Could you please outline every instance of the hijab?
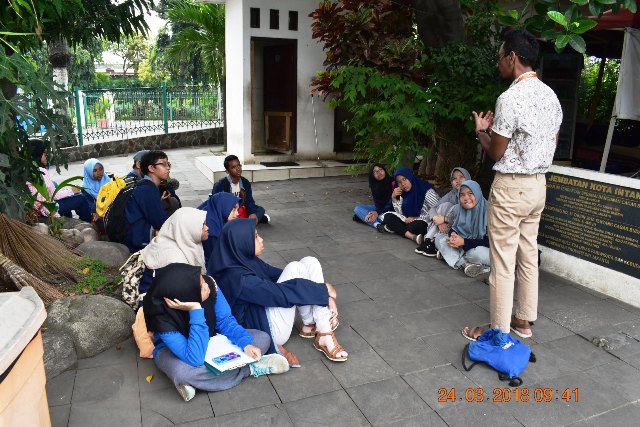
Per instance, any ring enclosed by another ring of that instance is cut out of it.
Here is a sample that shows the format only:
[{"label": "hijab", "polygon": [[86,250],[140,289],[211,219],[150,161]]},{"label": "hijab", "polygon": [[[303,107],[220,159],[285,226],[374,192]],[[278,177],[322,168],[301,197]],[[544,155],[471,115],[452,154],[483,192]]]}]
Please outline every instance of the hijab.
[{"label": "hijab", "polygon": [[488,215],[488,203],[483,196],[482,191],[479,184],[471,179],[463,183],[460,188],[465,187],[469,188],[473,193],[477,202],[474,208],[470,209],[465,209],[459,204],[455,206],[454,214],[457,214],[452,229],[454,231],[462,237],[466,239],[482,239],[487,235]]},{"label": "hijab", "polygon": [[240,198],[230,193],[221,192],[209,196],[208,200],[201,204],[198,209],[206,212],[206,221],[209,231],[209,235],[217,238],[220,234],[224,225],[227,221],[230,214],[236,205],[240,202]]},{"label": "hijab", "polygon": [[[453,174],[457,171],[459,171],[465,178],[465,182],[468,181],[472,180],[470,173],[464,168],[460,167],[455,167],[457,168],[453,168],[450,174],[450,184],[453,180]],[[451,192],[456,193],[454,194],[455,202],[452,203],[454,204],[458,204],[459,202],[459,189],[452,188]]]},{"label": "hijab", "polygon": [[[185,338],[189,338],[190,326],[190,315],[188,311],[172,309],[166,305],[164,298],[177,299],[182,302],[200,302],[204,310],[205,318],[209,331],[209,336],[214,336],[216,322],[215,303],[217,296],[217,289],[215,283],[209,276],[201,276],[201,271],[197,266],[180,263],[173,263],[157,271],[150,289],[144,297],[144,315],[148,330],[154,332],[180,332]],[[201,290],[200,283],[201,277],[205,279],[210,288],[210,294],[206,301],[201,301]]]},{"label": "hijab", "polygon": [[242,290],[242,276],[255,275],[264,279],[271,279],[268,273],[267,264],[260,259],[255,254],[256,221],[250,217],[246,219],[236,219],[225,224],[219,237],[217,249],[212,254],[209,261],[209,272],[213,274],[228,302],[233,307]]},{"label": "hijab", "polygon": [[100,189],[111,180],[105,171],[101,180],[99,181],[93,178],[93,170],[96,165],[99,164],[104,167],[104,165],[98,160],[94,158],[90,158],[84,162],[84,174],[82,186],[83,186],[85,191],[91,195],[95,199],[97,199]]},{"label": "hijab", "polygon": [[404,167],[395,171],[394,175],[394,179],[397,183],[397,176],[403,176],[411,182],[411,190],[402,194],[402,214],[409,217],[416,217],[420,215],[427,191],[433,187],[430,184],[416,177],[409,168]]},{"label": "hijab", "polygon": [[206,212],[191,207],[184,207],[175,211],[163,224],[158,234],[142,251],[143,262],[148,269],[159,269],[173,263],[182,263],[201,268],[201,273],[206,273],[205,261],[201,238],[202,234],[202,227],[205,222]]},{"label": "hijab", "polygon": [[[369,172],[369,186],[371,190],[373,200],[376,208],[380,209],[384,208],[388,204],[392,194],[392,184],[393,180],[386,169],[385,166],[379,163],[375,163],[371,168]],[[373,170],[376,166],[385,171],[385,178],[379,181],[375,178]]]}]

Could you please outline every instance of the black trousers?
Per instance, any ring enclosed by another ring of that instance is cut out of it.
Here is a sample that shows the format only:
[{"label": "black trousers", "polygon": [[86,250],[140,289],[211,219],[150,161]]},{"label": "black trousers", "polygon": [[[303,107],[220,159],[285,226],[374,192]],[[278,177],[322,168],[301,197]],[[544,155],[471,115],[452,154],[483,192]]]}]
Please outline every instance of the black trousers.
[{"label": "black trousers", "polygon": [[399,235],[404,236],[407,231],[414,234],[423,234],[427,232],[428,228],[428,223],[422,219],[418,219],[408,224],[407,224],[397,216],[391,213],[385,215],[383,221],[386,226],[394,232]]}]

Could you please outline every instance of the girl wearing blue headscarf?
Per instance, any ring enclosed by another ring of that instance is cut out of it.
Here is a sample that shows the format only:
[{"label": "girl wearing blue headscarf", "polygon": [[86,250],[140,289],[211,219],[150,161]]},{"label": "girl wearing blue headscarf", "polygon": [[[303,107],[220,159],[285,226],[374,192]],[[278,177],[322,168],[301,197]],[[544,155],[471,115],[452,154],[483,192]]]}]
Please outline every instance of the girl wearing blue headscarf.
[{"label": "girl wearing blue headscarf", "polygon": [[208,196],[210,197],[197,208],[206,212],[206,221],[209,231],[209,238],[203,242],[204,254],[207,263],[211,254],[214,249],[223,227],[225,223],[237,218],[240,198],[230,193],[222,192]]},{"label": "girl wearing blue headscarf", "polygon": [[423,234],[427,232],[429,224],[428,215],[429,210],[439,202],[439,196],[430,184],[416,177],[409,168],[400,168],[394,174],[396,186],[392,193],[392,204],[395,212],[389,212],[384,215],[383,221],[387,230],[412,240],[420,246],[424,241]]},{"label": "girl wearing blue headscarf", "polygon": [[84,162],[84,174],[82,186],[85,188],[82,191],[91,208],[91,212],[96,212],[96,202],[100,189],[111,180],[105,173],[103,164],[98,159],[90,158]]},{"label": "girl wearing blue headscarf", "polygon": [[264,250],[263,239],[256,233],[256,221],[252,219],[237,219],[225,225],[219,238],[217,247],[212,254],[208,266],[209,273],[213,275],[228,301],[233,313],[239,324],[246,328],[262,330],[270,335],[273,342],[268,352],[279,352],[287,358],[292,366],[300,366],[297,357],[283,347],[291,335],[297,308],[304,325],[299,334],[302,338],[315,338],[314,347],[332,361],[343,362],[347,360],[348,354],[339,344],[333,332],[338,325],[335,287],[324,281],[322,269],[317,258],[309,257],[289,263],[283,270],[265,263],[259,257]]},{"label": "girl wearing blue headscarf", "polygon": [[480,186],[477,182],[470,180],[464,182],[461,186],[459,194],[459,204],[453,207],[447,217],[454,219],[450,234],[439,233],[435,238],[435,244],[440,256],[454,269],[464,269],[465,274],[470,277],[475,277],[480,274],[490,272],[489,243],[487,234],[488,216],[488,203],[483,196]]}]

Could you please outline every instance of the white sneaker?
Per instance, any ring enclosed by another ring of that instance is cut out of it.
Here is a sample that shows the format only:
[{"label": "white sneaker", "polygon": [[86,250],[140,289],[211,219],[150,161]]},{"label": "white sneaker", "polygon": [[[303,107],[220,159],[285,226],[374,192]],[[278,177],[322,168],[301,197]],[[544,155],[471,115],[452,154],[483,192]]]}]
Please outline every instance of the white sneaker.
[{"label": "white sneaker", "polygon": [[260,361],[250,364],[251,374],[255,377],[259,377],[263,375],[274,374],[280,374],[288,371],[290,367],[286,358],[279,354],[271,354],[267,355],[263,355]]},{"label": "white sneaker", "polygon": [[175,385],[175,387],[178,392],[184,401],[187,402],[191,400],[195,396],[196,392],[195,388],[189,385]]},{"label": "white sneaker", "polygon": [[269,215],[265,213],[263,216],[264,222],[268,223],[267,224],[271,222],[270,216]]}]

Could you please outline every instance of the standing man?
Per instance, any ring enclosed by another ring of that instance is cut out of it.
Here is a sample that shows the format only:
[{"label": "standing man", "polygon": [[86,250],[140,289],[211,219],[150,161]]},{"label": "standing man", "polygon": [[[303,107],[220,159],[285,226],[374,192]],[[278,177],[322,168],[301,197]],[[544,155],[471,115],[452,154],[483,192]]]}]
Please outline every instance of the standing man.
[{"label": "standing man", "polygon": [[252,195],[252,191],[250,182],[242,176],[242,166],[237,156],[233,155],[226,156],[223,163],[228,175],[216,182],[211,193],[213,194],[224,192],[230,193],[241,198],[238,218],[253,218],[259,223],[270,223],[270,217],[265,212],[263,207],[256,205]]},{"label": "standing man", "polygon": [[[546,181],[545,174],[552,163],[562,119],[562,108],[554,91],[539,80],[532,68],[537,60],[539,52],[538,41],[528,31],[507,31],[499,51],[497,65],[501,77],[512,81],[511,85],[497,100],[494,114],[490,111],[485,114],[473,112],[476,126],[476,136],[485,151],[496,162],[493,168],[496,173],[490,192],[488,222],[491,264],[490,285],[490,310],[491,324],[474,328],[464,328],[462,332],[466,338],[474,340],[490,327],[507,333],[511,330],[518,336],[525,338],[532,336],[531,323],[537,319],[538,288],[537,237],[540,218],[546,201]],[[515,273],[517,268],[519,287],[514,316],[512,316]]]},{"label": "standing man", "polygon": [[154,235],[154,230],[159,230],[168,217],[162,205],[162,200],[170,197],[169,191],[161,193],[159,188],[162,182],[168,179],[171,168],[171,164],[163,151],[151,150],[142,156],[141,163],[141,170],[144,176],[137,184],[125,207],[124,214],[127,231],[126,237],[123,242],[132,253],[143,249],[151,240]]}]

